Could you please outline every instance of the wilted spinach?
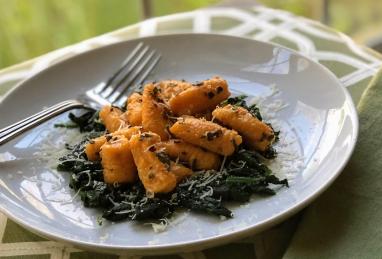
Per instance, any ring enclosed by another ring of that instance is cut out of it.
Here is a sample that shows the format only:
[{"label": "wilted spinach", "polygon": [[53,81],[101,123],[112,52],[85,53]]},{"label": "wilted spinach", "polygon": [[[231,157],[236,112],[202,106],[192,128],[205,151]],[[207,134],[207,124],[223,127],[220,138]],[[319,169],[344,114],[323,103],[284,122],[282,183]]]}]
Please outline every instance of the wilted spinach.
[{"label": "wilted spinach", "polygon": [[[275,186],[288,186],[287,179],[281,180],[274,176],[269,168],[262,163],[263,156],[240,147],[234,155],[227,157],[224,165],[220,171],[211,171],[196,172],[190,177],[183,180],[172,193],[157,195],[153,198],[148,197],[141,182],[137,182],[133,184],[118,185],[109,185],[103,182],[102,166],[99,161],[88,161],[83,147],[89,140],[104,133],[104,126],[100,123],[96,112],[88,112],[80,116],[69,115],[70,120],[83,131],[88,132],[84,140],[73,146],[67,145],[68,154],[59,159],[58,170],[71,172],[70,187],[77,191],[85,207],[101,208],[103,210],[102,217],[111,221],[118,221],[127,219],[132,220],[162,219],[168,217],[178,208],[185,208],[199,212],[228,217],[233,217],[232,212],[224,206],[226,201],[234,201],[243,202],[248,201],[252,194],[275,195]],[[237,97],[235,102],[229,97],[228,102],[240,103],[244,106],[242,97]]]}]

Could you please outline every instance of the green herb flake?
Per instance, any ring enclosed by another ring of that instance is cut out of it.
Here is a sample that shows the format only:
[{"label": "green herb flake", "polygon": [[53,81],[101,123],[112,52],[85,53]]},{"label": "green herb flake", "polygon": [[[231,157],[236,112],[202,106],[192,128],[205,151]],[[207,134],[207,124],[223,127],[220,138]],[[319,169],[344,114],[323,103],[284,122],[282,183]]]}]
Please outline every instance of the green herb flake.
[{"label": "green herb flake", "polygon": [[58,123],[54,124],[54,127],[57,128],[76,128],[80,127],[76,124],[70,123]]}]

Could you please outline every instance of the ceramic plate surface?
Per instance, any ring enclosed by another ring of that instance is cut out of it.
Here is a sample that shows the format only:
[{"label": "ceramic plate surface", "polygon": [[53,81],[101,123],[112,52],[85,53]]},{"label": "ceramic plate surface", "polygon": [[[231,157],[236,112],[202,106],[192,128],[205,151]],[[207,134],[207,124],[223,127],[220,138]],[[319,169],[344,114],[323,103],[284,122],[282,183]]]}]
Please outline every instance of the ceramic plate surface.
[{"label": "ceramic plate surface", "polygon": [[248,204],[229,204],[234,213],[234,218],[228,220],[182,211],[178,212],[165,232],[154,233],[150,225],[127,221],[115,224],[106,222],[100,227],[97,221],[101,211],[83,207],[80,200],[68,186],[69,174],[55,171],[57,153],[63,153],[63,143],[78,141],[79,134],[75,131],[53,128],[54,123],[66,121],[67,113],[0,147],[0,209],[9,217],[25,227],[48,238],[73,244],[83,248],[107,252],[138,254],[153,254],[195,250],[231,241],[263,230],[285,219],[305,206],[327,188],[343,169],[355,145],[358,128],[356,111],[350,96],[330,72],[322,66],[292,51],[279,46],[236,37],[201,34],[186,34],[151,37],[128,41],[90,51],[59,63],[23,82],[3,100],[0,106],[0,128],[55,103],[74,97],[107,78],[119,65],[127,54],[142,40],[162,53],[163,58],[150,76],[149,80],[180,79],[196,81],[219,75],[227,80],[233,94],[243,93],[249,96],[248,101],[258,103],[266,120],[272,122],[277,130],[281,130],[280,143],[276,146],[280,156],[269,165],[281,177],[287,177],[291,183],[290,188],[281,188],[274,197],[253,197]]}]

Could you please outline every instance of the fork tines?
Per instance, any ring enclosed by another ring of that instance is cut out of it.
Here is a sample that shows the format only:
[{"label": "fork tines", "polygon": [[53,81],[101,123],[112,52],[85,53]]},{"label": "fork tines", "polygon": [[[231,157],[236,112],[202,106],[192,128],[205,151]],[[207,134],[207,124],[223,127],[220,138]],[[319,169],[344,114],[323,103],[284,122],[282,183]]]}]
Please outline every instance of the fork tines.
[{"label": "fork tines", "polygon": [[121,66],[115,74],[110,77],[102,88],[97,93],[107,100],[112,104],[122,105],[125,100],[125,95],[128,88],[132,86],[136,86],[142,84],[147,77],[161,58],[161,56],[156,50],[150,49],[150,47],[141,42],[134,49],[124,61]]}]

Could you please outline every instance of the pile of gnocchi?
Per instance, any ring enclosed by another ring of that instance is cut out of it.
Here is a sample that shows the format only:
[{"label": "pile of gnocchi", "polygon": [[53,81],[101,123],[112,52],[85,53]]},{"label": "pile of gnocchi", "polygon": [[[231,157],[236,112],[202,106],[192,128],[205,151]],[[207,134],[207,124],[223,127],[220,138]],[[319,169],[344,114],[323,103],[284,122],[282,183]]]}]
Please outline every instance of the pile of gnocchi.
[{"label": "pile of gnocchi", "polygon": [[244,145],[250,149],[263,152],[270,148],[275,139],[275,133],[271,127],[254,116],[245,108],[229,104],[222,104],[231,94],[226,80],[219,77],[214,77],[207,80],[193,84],[185,81],[169,80],[146,84],[141,93],[134,93],[128,97],[125,110],[114,106],[104,106],[99,113],[99,117],[107,130],[105,134],[89,141],[84,148],[88,160],[95,161],[100,160],[103,168],[104,181],[109,184],[121,184],[141,181],[148,194],[168,193],[174,190],[178,183],[195,171],[210,170],[218,170],[222,165],[223,158],[231,155],[236,151],[239,145]]}]

